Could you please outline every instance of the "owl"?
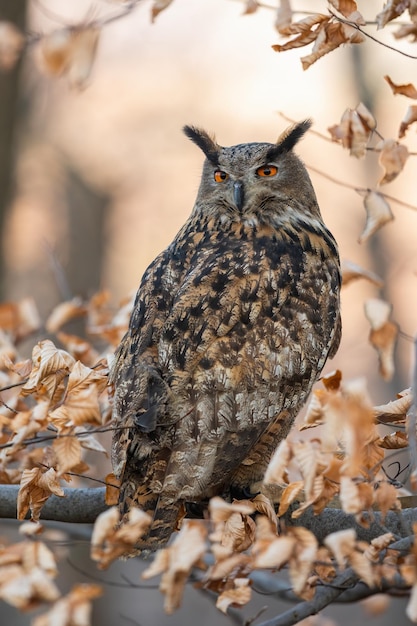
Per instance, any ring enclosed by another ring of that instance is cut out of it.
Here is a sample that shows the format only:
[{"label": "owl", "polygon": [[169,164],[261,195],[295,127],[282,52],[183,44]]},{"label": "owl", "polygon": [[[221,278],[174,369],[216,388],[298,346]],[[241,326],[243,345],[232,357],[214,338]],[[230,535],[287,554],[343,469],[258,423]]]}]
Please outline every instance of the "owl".
[{"label": "owl", "polygon": [[261,479],[276,447],[287,434],[326,362],[338,349],[341,331],[339,296],[341,279],[338,252],[335,240],[323,222],[309,175],[292,149],[311,125],[309,119],[291,127],[274,143],[246,143],[223,148],[206,131],[187,125],[183,131],[205,154],[201,183],[191,215],[169,246],[150,264],[143,276],[132,311],[129,328],[116,353],[110,376],[114,391],[114,434],[112,457],[114,472],[120,479],[120,509],[123,516],[135,505],[149,513],[152,519],[148,534],[137,544],[138,551],[149,552],[164,546],[175,529],[186,503],[201,503],[216,495],[247,493]]}]

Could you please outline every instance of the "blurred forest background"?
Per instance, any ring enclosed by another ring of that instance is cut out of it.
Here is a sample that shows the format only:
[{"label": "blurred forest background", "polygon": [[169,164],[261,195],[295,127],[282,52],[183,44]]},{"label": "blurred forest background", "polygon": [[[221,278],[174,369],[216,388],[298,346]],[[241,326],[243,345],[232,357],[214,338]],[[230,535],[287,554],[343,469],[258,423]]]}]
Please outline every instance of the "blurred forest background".
[{"label": "blurred forest background", "polygon": [[[274,26],[274,11],[266,8],[242,17],[243,4],[236,0],[177,0],[151,24],[149,2],[143,1],[134,12],[103,27],[93,72],[84,90],[72,89],[65,77],[56,79],[42,72],[35,45],[28,50],[14,72],[0,74],[0,127],[1,293],[3,301],[33,297],[43,320],[60,301],[79,295],[86,298],[103,289],[109,290],[114,307],[135,291],[145,267],[171,240],[192,209],[200,176],[201,154],[183,135],[180,128],[188,122],[214,132],[220,144],[227,145],[250,141],[274,141],[287,124],[278,111],[296,121],[312,117],[315,130],[325,135],[329,126],[338,123],[344,110],[362,101],[375,116],[383,137],[395,137],[408,104],[402,96],[394,96],[382,76],[388,73],[396,83],[409,83],[415,76],[415,62],[367,39],[364,45],[339,48],[303,72],[298,49],[278,54],[270,46],[280,40]],[[397,347],[395,377],[384,383],[377,373],[377,355],[368,342],[369,326],[362,307],[367,298],[381,296],[393,304],[393,317],[404,333],[414,337],[417,293],[416,212],[392,203],[395,220],[362,245],[357,242],[365,221],[362,199],[354,190],[337,185],[315,171],[310,171],[325,221],[339,243],[341,256],[377,273],[385,282],[381,291],[367,281],[358,281],[342,290],[343,340],[337,356],[325,369],[341,368],[345,379],[366,376],[373,404],[383,404],[409,385],[412,362],[412,342],[400,336]],[[138,591],[111,589],[98,606],[94,624],[122,623],[121,612],[132,616],[125,624],[194,624],[196,609],[201,625],[231,623],[227,616],[206,612],[198,592],[174,618],[163,617],[159,592],[146,591],[147,603]],[[43,33],[119,10],[123,3],[53,0],[1,0],[0,18],[12,21],[28,32]],[[358,187],[374,187],[381,174],[375,153],[357,161],[339,146],[310,133],[297,149],[304,162],[325,174]],[[400,177],[383,190],[409,204],[416,203],[415,157],[411,157]],[[326,12],[325,0],[293,1],[293,9]],[[415,44],[394,42],[388,27],[378,34],[379,39],[416,55]],[[383,7],[381,0],[368,0],[359,9],[372,17]],[[359,608],[336,611],[338,624],[350,624]],[[131,562],[112,568],[108,578],[115,580],[118,572],[132,572],[137,565]],[[410,151],[417,151],[417,135],[412,127],[405,138]],[[6,608],[7,624],[18,624],[15,610]],[[401,611],[400,623],[409,623]],[[77,545],[71,559],[77,561]]]}]

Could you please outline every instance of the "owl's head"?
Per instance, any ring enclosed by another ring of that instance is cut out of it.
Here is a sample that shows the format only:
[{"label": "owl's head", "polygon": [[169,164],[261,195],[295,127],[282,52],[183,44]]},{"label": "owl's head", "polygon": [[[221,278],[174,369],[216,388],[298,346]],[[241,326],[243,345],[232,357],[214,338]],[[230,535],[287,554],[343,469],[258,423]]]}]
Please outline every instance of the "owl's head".
[{"label": "owl's head", "polygon": [[196,206],[211,214],[221,211],[232,220],[249,219],[254,216],[258,219],[270,220],[272,215],[281,215],[290,209],[318,217],[320,213],[316,198],[309,176],[303,163],[293,152],[294,147],[311,125],[311,120],[306,120],[291,127],[280,136],[276,143],[247,143],[223,148],[204,130],[191,126],[184,126],[185,133],[206,155]]}]

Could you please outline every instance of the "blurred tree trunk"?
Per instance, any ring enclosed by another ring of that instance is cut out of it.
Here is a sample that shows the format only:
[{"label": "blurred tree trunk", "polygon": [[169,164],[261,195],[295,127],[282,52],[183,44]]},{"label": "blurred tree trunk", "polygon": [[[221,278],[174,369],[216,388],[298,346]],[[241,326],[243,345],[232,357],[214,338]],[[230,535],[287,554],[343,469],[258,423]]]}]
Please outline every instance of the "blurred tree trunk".
[{"label": "blurred tree trunk", "polygon": [[[21,62],[10,72],[0,72],[0,232],[3,232],[4,219],[13,191],[14,179],[13,181],[17,130],[19,119],[19,89]],[[23,30],[25,29],[27,0],[0,0],[0,19],[10,21]],[[3,294],[4,276],[4,268],[3,249],[0,247],[0,298]]]},{"label": "blurred tree trunk", "polygon": [[109,204],[109,197],[105,194],[100,194],[87,183],[70,165],[67,170],[67,186],[66,193],[68,206],[69,242],[69,260],[66,268],[66,274],[70,295],[81,295],[87,298],[100,289],[103,260],[105,249],[105,235],[104,230]]}]

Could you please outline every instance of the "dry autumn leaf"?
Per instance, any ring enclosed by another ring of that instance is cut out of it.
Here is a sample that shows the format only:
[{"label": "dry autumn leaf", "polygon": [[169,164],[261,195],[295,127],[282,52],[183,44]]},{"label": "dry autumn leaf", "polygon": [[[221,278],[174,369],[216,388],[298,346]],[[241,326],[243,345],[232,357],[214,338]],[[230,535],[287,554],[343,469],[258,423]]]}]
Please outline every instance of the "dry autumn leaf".
[{"label": "dry autumn leaf", "polygon": [[362,102],[354,109],[348,109],[343,113],[340,124],[329,127],[328,130],[333,141],[341,143],[343,147],[349,149],[351,155],[359,158],[365,156],[367,144],[372,132],[376,127],[376,120]]},{"label": "dry autumn leaf", "polygon": [[369,339],[371,344],[377,351],[379,360],[379,370],[382,377],[386,380],[390,380],[394,373],[394,352],[398,331],[398,325],[389,320],[392,310],[392,306],[388,303],[380,299],[370,299],[365,302],[365,313],[371,327]]},{"label": "dry autumn leaf", "polygon": [[91,601],[96,598],[102,595],[102,586],[94,584],[76,584],[67,595],[57,600],[48,612],[39,616],[33,621],[32,626],[89,626],[91,623],[91,614],[92,610]]},{"label": "dry autumn leaf", "polygon": [[294,552],[289,562],[289,573],[294,593],[299,596],[307,599],[311,599],[311,595],[308,583],[308,579],[313,569],[317,554],[318,548],[318,541],[312,532],[303,527],[292,527],[288,529],[288,535],[295,538]]},{"label": "dry autumn leaf", "polygon": [[105,569],[115,560],[121,556],[130,554],[134,551],[135,545],[139,542],[140,538],[147,530],[151,522],[150,516],[140,509],[133,507],[129,510],[126,520],[120,525],[120,515],[119,511],[116,507],[112,507],[98,516],[94,525],[91,542],[91,559],[97,562],[99,569]]},{"label": "dry autumn leaf", "polygon": [[0,326],[3,331],[8,331],[17,341],[40,329],[41,323],[37,307],[33,298],[28,297],[16,302],[5,302],[0,304]]},{"label": "dry autumn leaf", "polygon": [[356,531],[352,528],[334,532],[326,536],[324,540],[324,545],[328,547],[333,554],[340,569],[343,569],[346,565],[348,557],[355,548],[356,542]]},{"label": "dry autumn leaf", "polygon": [[366,212],[366,221],[365,226],[358,240],[360,243],[364,243],[372,235],[383,226],[394,219],[390,206],[382,194],[376,191],[369,190],[364,197],[364,205]]},{"label": "dry autumn leaf", "polygon": [[285,482],[284,477],[288,468],[288,465],[293,455],[291,444],[284,438],[280,443],[272,457],[265,473],[263,482],[266,484],[284,484]]},{"label": "dry autumn leaf", "polygon": [[28,380],[22,388],[22,395],[29,395],[36,391],[46,393],[51,399],[59,384],[70,371],[75,363],[73,357],[63,350],[58,350],[51,340],[43,340],[34,346],[32,353],[32,360],[33,366]]},{"label": "dry autumn leaf", "polygon": [[64,491],[60,485],[58,476],[56,471],[53,467],[48,469],[42,468],[33,468],[32,470],[23,470],[17,501],[17,519],[24,519],[29,509],[31,510],[31,518],[35,521],[39,521],[40,512],[42,507],[50,496],[53,495],[64,497]]},{"label": "dry autumn leaf", "polygon": [[417,99],[417,90],[412,83],[402,84],[395,84],[387,74],[383,77],[390,87],[394,95],[399,94],[406,96],[413,99]]},{"label": "dry autumn leaf", "polygon": [[200,561],[206,550],[206,542],[207,530],[201,522],[194,520],[186,520],[172,544],[167,548],[159,550],[154,560],[149,567],[143,572],[142,577],[146,579],[162,573],[160,590],[165,596],[164,606],[166,613],[171,614],[180,606],[186,582],[193,566]]},{"label": "dry autumn leaf", "polygon": [[85,87],[89,78],[95,58],[97,48],[100,34],[100,30],[96,28],[85,26],[79,26],[75,27],[67,27],[53,32],[43,37],[40,42],[40,52],[42,65],[47,74],[54,76],[58,76],[67,75],[71,86],[76,87],[80,89]]},{"label": "dry autumn leaf", "polygon": [[386,404],[374,407],[374,413],[377,420],[382,423],[401,422],[405,422],[408,413],[413,403],[413,396],[412,389],[408,388],[397,394],[397,399]]},{"label": "dry autumn leaf", "polygon": [[400,431],[396,431],[396,432],[386,435],[378,441],[378,445],[383,448],[391,450],[396,449],[400,449],[407,448],[409,445],[408,438],[405,432]]},{"label": "dry autumn leaf", "polygon": [[246,0],[245,5],[244,12],[243,10],[243,15],[247,15],[255,13],[258,9],[259,7],[259,3],[255,0]]},{"label": "dry autumn leaf", "polygon": [[329,4],[333,7],[345,17],[350,19],[351,15],[357,13],[357,3],[353,0],[329,0]]},{"label": "dry autumn leaf", "polygon": [[224,613],[226,614],[229,606],[242,606],[248,603],[251,599],[251,588],[249,579],[245,578],[236,578],[233,582],[233,588],[223,591],[218,597],[216,603],[216,607]]},{"label": "dry autumn leaf", "polygon": [[69,321],[86,314],[86,307],[80,298],[76,297],[69,301],[63,302],[55,307],[49,316],[45,324],[46,330],[50,333],[55,333],[64,325]]},{"label": "dry autumn leaf", "polygon": [[252,555],[254,556],[253,567],[258,569],[271,568],[279,569],[287,563],[291,557],[295,549],[296,539],[292,536],[285,535],[277,536],[275,528],[267,518],[262,516],[257,518],[256,522],[257,526],[256,535],[256,540],[252,549]]},{"label": "dry autumn leaf", "polygon": [[274,24],[276,29],[279,33],[284,34],[286,30],[291,23],[293,14],[290,2],[290,0],[280,0],[276,13],[275,24]]},{"label": "dry autumn leaf", "polygon": [[383,281],[378,275],[371,271],[363,268],[359,265],[351,261],[347,260],[343,260],[341,265],[342,273],[342,286],[344,287],[358,279],[364,278],[379,288],[383,287]]},{"label": "dry autumn leaf", "polygon": [[376,18],[377,24],[378,29],[382,29],[389,21],[393,20],[404,12],[407,8],[408,2],[403,0],[388,0],[384,5],[383,10],[377,14]]},{"label": "dry autumn leaf", "polygon": [[384,173],[379,182],[380,185],[388,183],[395,179],[403,169],[408,158],[409,154],[407,147],[392,139],[380,141],[376,146],[376,150],[380,150],[379,161],[380,166],[384,169]]},{"label": "dry autumn leaf", "polygon": [[410,125],[417,121],[417,104],[409,106],[403,119],[401,122],[398,135],[400,138],[404,137]]},{"label": "dry autumn leaf", "polygon": [[151,21],[154,22],[156,18],[159,14],[160,13],[169,7],[173,0],[154,0],[151,11]]},{"label": "dry autumn leaf", "polygon": [[106,490],[105,499],[106,505],[110,506],[114,506],[118,505],[120,490],[120,479],[116,478],[116,477],[112,472],[106,475],[104,480],[106,484]]},{"label": "dry autumn leaf", "polygon": [[99,372],[88,367],[77,361],[74,365],[69,376],[64,401],[59,407],[50,413],[50,417],[56,427],[60,429],[65,426],[69,426],[73,425],[78,426],[86,423],[101,424],[102,416],[99,401],[99,397],[101,393],[107,385],[107,377]]}]

